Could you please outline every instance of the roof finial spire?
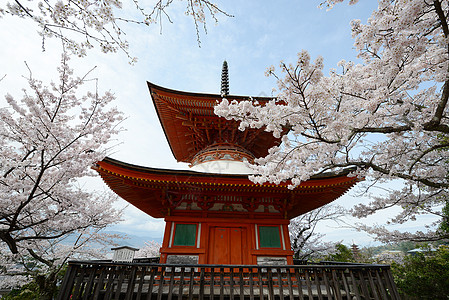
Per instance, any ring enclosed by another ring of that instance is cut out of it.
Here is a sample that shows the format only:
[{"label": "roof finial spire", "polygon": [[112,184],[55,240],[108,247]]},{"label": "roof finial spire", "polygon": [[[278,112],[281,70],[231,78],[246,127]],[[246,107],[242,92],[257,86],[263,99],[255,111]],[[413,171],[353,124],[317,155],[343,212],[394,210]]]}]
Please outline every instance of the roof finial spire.
[{"label": "roof finial spire", "polygon": [[222,68],[221,81],[221,93],[222,97],[229,95],[229,80],[228,69],[228,65],[226,60],[224,60]]}]

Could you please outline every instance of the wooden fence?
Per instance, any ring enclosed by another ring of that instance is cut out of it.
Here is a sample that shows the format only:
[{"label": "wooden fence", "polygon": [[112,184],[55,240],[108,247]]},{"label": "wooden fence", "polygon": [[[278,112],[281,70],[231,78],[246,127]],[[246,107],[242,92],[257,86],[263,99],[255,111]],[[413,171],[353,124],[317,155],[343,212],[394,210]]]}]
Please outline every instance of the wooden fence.
[{"label": "wooden fence", "polygon": [[269,300],[280,299],[370,299],[400,299],[392,277],[388,265],[344,264],[329,263],[317,265],[283,266],[213,265],[180,265],[137,263],[127,264],[93,261],[71,261],[69,265],[57,300],[98,299],[155,299],[159,300],[204,299],[265,299]]}]

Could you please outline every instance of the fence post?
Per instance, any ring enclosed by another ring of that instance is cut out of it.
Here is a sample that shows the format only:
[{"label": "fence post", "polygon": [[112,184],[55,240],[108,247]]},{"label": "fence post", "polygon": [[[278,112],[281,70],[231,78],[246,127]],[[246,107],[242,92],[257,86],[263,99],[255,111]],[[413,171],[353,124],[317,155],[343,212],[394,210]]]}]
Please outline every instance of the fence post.
[{"label": "fence post", "polygon": [[182,265],[143,263],[119,263],[87,261],[82,262],[69,262],[66,274],[63,280],[57,300],[104,299],[117,299],[126,298],[168,300],[175,299],[179,300],[185,297],[189,299],[211,299],[219,296],[220,300],[237,298],[241,300],[247,297],[252,300],[256,298],[262,300],[278,298],[304,298],[312,299],[352,297],[359,299],[369,298],[399,300],[399,296],[388,266],[376,265],[333,263],[318,265],[285,266],[233,265]]}]

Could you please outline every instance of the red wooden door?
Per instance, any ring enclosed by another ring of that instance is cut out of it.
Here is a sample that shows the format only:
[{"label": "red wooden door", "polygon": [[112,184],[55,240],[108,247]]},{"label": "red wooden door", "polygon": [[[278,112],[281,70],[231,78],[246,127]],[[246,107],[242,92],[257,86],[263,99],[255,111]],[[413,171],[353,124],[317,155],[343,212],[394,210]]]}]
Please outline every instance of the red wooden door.
[{"label": "red wooden door", "polygon": [[230,251],[230,264],[243,264],[242,257],[243,256],[242,249],[242,228],[230,228],[230,239],[229,243]]},{"label": "red wooden door", "polygon": [[211,243],[209,246],[209,264],[243,264],[242,241],[244,228],[236,227],[212,227],[210,233],[210,239]]}]

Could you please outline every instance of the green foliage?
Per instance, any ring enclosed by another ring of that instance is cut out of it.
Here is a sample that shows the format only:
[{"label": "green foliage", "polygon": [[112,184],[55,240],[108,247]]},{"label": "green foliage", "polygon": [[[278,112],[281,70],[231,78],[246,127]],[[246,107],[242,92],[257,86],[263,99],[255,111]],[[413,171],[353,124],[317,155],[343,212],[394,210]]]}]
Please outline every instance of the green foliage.
[{"label": "green foliage", "polygon": [[[388,244],[384,244],[382,245],[369,247],[365,248],[365,250],[369,250],[368,252],[373,256],[380,254],[385,251],[402,251],[406,255],[408,251],[416,248],[421,247],[427,243],[420,243],[409,241],[403,241],[401,242]],[[441,242],[434,242],[432,243],[433,247],[437,247],[440,244],[445,242],[443,241]]]},{"label": "green foliage", "polygon": [[57,294],[58,288],[55,281],[46,277],[45,275],[39,275],[31,282],[25,285],[18,289],[15,289],[3,297],[2,300],[36,300],[34,299],[43,300],[49,300],[53,299]]},{"label": "green foliage", "polygon": [[399,250],[403,252],[405,254],[409,251],[418,247],[419,247],[419,244],[415,242],[409,241],[405,241],[403,242],[397,243],[394,250]]},{"label": "green foliage", "polygon": [[407,296],[411,299],[448,299],[449,291],[449,246],[440,246],[436,252],[424,254],[420,253],[414,255],[410,255],[406,257],[403,264],[392,264],[392,270],[395,281],[399,291],[403,296]]},{"label": "green foliage", "polygon": [[335,249],[336,247],[336,252],[335,254],[327,255],[326,260],[341,262],[354,262],[355,260],[354,255],[350,248],[340,243],[335,245]]},{"label": "green foliage", "polygon": [[35,274],[32,281],[30,283],[26,284],[20,288],[12,290],[11,292],[1,298],[1,300],[47,300],[55,299],[58,292],[59,287],[64,277],[67,270],[67,264],[64,264],[60,270],[56,272],[51,272],[47,274]]},{"label": "green foliage", "polygon": [[448,234],[449,234],[449,201],[446,200],[445,203],[444,207],[442,209],[443,218],[439,226],[439,228],[443,233]]},{"label": "green foliage", "polygon": [[37,284],[33,281],[33,282],[27,284],[23,286],[19,289],[15,289],[6,295],[2,296],[2,300],[31,300],[40,299],[39,292],[39,288]]}]

